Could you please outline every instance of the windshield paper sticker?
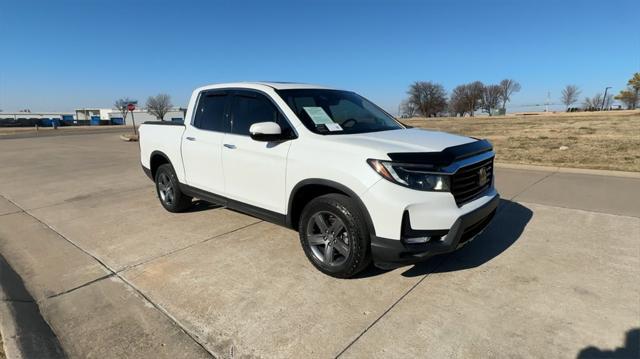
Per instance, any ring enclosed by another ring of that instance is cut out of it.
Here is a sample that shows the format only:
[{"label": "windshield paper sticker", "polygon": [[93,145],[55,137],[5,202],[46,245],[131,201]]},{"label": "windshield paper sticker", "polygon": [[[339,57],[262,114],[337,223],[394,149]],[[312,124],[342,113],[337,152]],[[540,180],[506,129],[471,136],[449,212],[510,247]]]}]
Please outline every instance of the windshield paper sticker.
[{"label": "windshield paper sticker", "polygon": [[343,130],[341,126],[339,124],[335,123],[326,123],[325,125],[329,131],[341,131]]},{"label": "windshield paper sticker", "polygon": [[333,121],[324,110],[322,107],[303,107],[304,111],[305,110],[312,120],[316,125],[325,124],[329,124],[334,123]]}]

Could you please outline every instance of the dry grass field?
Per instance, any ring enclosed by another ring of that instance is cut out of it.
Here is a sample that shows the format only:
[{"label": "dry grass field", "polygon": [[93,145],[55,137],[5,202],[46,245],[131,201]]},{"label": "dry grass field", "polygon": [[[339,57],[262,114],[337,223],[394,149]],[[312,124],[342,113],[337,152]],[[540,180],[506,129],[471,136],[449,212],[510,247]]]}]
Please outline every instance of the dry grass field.
[{"label": "dry grass field", "polygon": [[[492,142],[497,153],[496,158],[498,162],[509,163],[629,171],[640,172],[640,110],[584,113],[542,113],[534,115],[511,115],[499,117],[447,118],[427,119],[423,118],[401,119],[404,124],[427,129],[443,131],[487,139]],[[562,145],[569,148],[561,150]]]}]

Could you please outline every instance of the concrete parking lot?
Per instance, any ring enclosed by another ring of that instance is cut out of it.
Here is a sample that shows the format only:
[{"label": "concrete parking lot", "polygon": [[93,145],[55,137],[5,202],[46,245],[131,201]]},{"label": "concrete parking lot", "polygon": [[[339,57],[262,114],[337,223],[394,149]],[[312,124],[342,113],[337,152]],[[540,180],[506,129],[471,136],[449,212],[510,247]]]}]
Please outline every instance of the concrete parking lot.
[{"label": "concrete parking lot", "polygon": [[[335,357],[356,358],[429,357],[433,358],[518,357],[635,357],[640,333],[640,178],[498,168],[496,178],[503,200],[495,220],[477,240],[455,253],[431,259],[425,263],[389,271],[370,269],[356,279],[340,280],[325,276],[310,266],[299,244],[296,232],[223,208],[199,202],[189,213],[170,214],[158,204],[153,185],[140,169],[137,144],[120,141],[115,133],[0,140],[0,253],[19,277],[69,357],[189,357]],[[4,301],[19,301],[8,294]]]}]

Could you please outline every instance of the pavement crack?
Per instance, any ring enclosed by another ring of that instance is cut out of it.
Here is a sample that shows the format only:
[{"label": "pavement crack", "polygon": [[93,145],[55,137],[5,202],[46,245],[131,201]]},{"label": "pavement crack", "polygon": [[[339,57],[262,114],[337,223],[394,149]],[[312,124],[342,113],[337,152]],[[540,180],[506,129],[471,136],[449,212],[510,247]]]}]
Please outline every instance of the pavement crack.
[{"label": "pavement crack", "polygon": [[555,174],[559,173],[557,167],[554,171],[550,172],[544,176],[528,186],[523,189],[511,197],[509,200],[514,201],[519,196],[541,182]]},{"label": "pavement crack", "polygon": [[264,222],[265,221],[260,220],[238,228],[233,230],[205,238],[205,239],[195,243],[190,244],[184,247],[179,248],[168,252],[145,260],[138,263],[126,266],[115,272],[118,274],[151,262],[174,254],[188,249],[200,244],[205,243],[216,238],[239,231],[251,226]]},{"label": "pavement crack", "polygon": [[[43,225],[48,228],[80,251],[94,259],[110,273],[106,276],[84,284],[81,287],[89,285],[97,281],[110,277],[115,276],[137,293],[141,297],[149,303],[161,313],[181,331],[191,339],[207,353],[213,358],[217,358],[211,351],[206,348],[205,344],[199,341],[196,335],[189,332],[176,318],[169,314],[167,310],[155,303],[145,294],[115,270],[91,253],[84,249],[74,242],[59,232],[54,228],[23,208],[13,201],[2,195],[1,196],[22,210],[26,214],[30,216]],[[60,296],[79,288],[74,288],[64,293],[60,293],[54,296]]]},{"label": "pavement crack", "polygon": [[62,295],[70,293],[76,290],[87,286],[97,282],[111,277],[117,274],[113,273],[107,275],[99,277],[95,279],[78,286],[46,297],[46,299],[49,299],[58,297]]},{"label": "pavement crack", "polygon": [[165,308],[154,302],[145,294],[132,283],[125,278],[121,276],[117,275],[122,281],[128,285],[146,301],[159,311],[161,313],[165,315],[169,320],[173,322],[175,326],[191,339],[213,358],[217,358],[214,353],[209,350],[204,343],[199,340],[196,334],[193,334],[185,328],[185,326],[176,318],[169,313]]},{"label": "pavement crack", "polygon": [[398,304],[407,296],[418,286],[443,263],[448,259],[450,255],[447,255],[444,257],[432,267],[430,271],[427,273],[419,280],[413,285],[402,295],[388,308],[369,325],[339,353],[335,357],[336,359],[340,357],[368,331],[375,325],[394,308]]},{"label": "pavement crack", "polygon": [[[42,206],[25,209],[19,206],[13,201],[3,195],[0,195],[1,196],[8,201],[17,206],[20,210],[4,214],[0,214],[0,217],[18,213],[25,213],[28,211],[35,211],[45,209],[84,200],[90,198],[98,198],[103,197],[109,194],[113,194],[111,190],[105,190],[80,196],[73,197],[57,202],[49,204]],[[118,192],[120,194],[142,190],[148,188],[150,188],[149,185],[139,185],[141,186],[130,187],[132,188],[119,189]]]},{"label": "pavement crack", "polygon": [[22,213],[25,211],[19,210],[17,211],[7,213],[1,214],[0,213],[0,217],[7,216],[9,215]]}]

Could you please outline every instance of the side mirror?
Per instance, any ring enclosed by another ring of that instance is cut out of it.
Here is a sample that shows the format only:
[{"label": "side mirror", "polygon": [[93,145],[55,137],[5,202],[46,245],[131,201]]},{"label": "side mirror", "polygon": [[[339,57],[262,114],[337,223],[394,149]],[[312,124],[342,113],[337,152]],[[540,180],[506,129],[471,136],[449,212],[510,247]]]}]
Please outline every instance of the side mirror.
[{"label": "side mirror", "polygon": [[277,123],[273,122],[261,122],[252,124],[249,129],[250,135],[253,140],[266,142],[282,140],[284,138],[281,127]]}]

